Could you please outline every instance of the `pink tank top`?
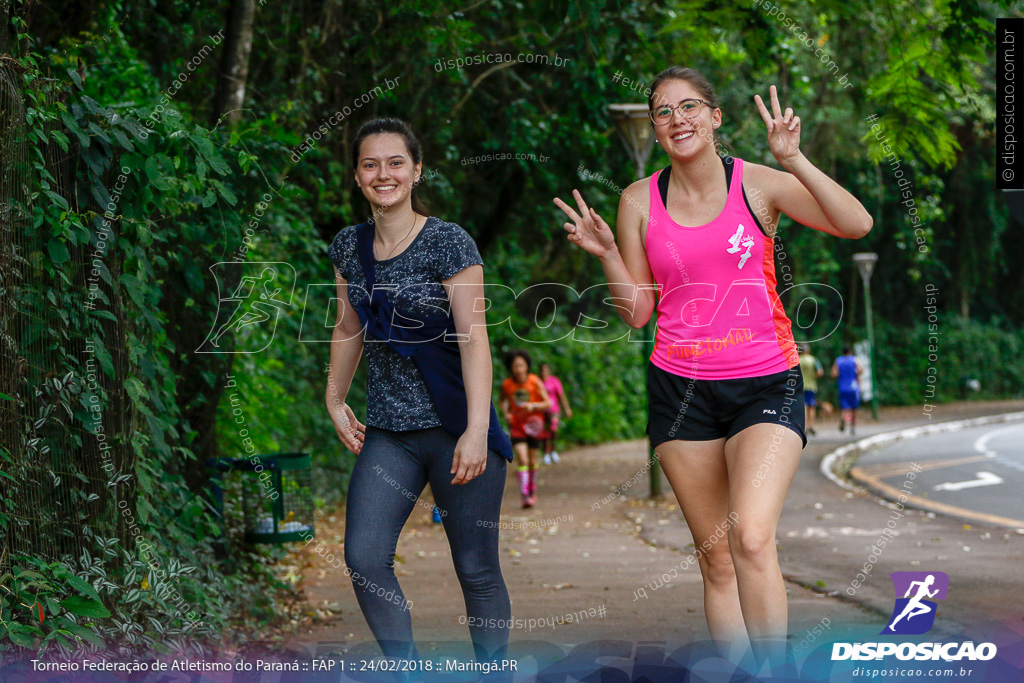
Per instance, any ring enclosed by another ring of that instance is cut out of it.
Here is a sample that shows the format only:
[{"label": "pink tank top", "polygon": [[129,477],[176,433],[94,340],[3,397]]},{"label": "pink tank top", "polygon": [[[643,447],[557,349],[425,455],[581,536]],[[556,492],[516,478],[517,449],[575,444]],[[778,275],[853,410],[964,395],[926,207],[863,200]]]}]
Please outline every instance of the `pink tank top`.
[{"label": "pink tank top", "polygon": [[776,293],[774,262],[774,240],[766,236],[745,203],[742,187],[743,162],[735,157],[727,201],[719,216],[706,225],[691,227],[678,225],[669,217],[658,188],[659,170],[650,179],[650,215],[645,244],[654,282],[658,286],[657,325],[654,350],[650,359],[654,365],[670,373],[696,379],[732,379],[762,376],[786,370],[799,363],[791,324]]}]

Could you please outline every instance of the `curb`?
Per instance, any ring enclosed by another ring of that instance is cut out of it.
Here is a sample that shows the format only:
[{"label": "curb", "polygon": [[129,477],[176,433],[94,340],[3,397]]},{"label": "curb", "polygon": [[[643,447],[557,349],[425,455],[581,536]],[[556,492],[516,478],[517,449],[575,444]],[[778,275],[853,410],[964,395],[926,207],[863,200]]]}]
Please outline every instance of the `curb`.
[{"label": "curb", "polygon": [[[858,459],[868,451],[888,446],[897,442],[937,433],[950,432],[980,425],[1017,422],[1024,421],[1024,411],[944,422],[877,434],[843,446],[825,455],[820,464],[820,471],[836,485],[853,492],[873,492],[883,505],[888,503],[901,504],[886,491],[863,484],[850,473]],[[977,521],[992,523],[977,512],[943,504],[936,504],[912,495],[913,503],[906,502],[902,505],[949,516],[957,516]],[[853,477],[854,481],[850,481],[847,476]]]}]

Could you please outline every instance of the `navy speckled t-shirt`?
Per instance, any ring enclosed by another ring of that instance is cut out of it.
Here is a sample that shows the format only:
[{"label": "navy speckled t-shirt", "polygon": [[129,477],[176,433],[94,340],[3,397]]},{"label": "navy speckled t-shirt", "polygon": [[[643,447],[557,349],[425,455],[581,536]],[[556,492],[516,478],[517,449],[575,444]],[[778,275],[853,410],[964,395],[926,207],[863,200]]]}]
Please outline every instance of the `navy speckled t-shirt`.
[{"label": "navy speckled t-shirt", "polygon": [[[428,216],[425,224],[409,246],[395,257],[381,261],[375,260],[375,276],[378,288],[392,284],[387,293],[389,302],[398,309],[416,316],[436,317],[450,308],[447,293],[441,282],[470,266],[483,264],[474,240],[459,225]],[[405,431],[442,426],[424,381],[413,360],[399,355],[385,342],[366,339],[364,346],[369,368],[367,391],[367,425],[393,431]],[[328,250],[329,258],[349,284],[348,295],[353,307],[367,298],[366,285],[358,255],[355,225],[339,231]]]}]

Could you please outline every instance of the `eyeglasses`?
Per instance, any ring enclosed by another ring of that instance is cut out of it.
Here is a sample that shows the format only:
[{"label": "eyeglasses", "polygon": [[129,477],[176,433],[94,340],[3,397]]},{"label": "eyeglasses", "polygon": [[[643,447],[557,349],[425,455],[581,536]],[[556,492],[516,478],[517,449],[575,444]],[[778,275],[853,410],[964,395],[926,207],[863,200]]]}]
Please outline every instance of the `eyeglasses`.
[{"label": "eyeglasses", "polygon": [[711,105],[706,100],[692,98],[683,100],[676,105],[659,105],[649,112],[649,116],[655,125],[664,125],[668,123],[672,120],[675,111],[680,111],[685,119],[694,118],[700,113],[703,104]]}]

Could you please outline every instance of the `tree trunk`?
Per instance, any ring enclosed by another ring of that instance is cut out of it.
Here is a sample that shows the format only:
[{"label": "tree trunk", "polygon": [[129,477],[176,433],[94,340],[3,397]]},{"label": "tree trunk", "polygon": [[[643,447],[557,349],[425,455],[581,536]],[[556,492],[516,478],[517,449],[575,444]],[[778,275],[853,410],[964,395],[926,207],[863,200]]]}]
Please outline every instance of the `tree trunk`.
[{"label": "tree trunk", "polygon": [[10,26],[10,19],[9,15],[10,9],[10,0],[0,0],[0,55],[8,53],[8,33]]},{"label": "tree trunk", "polygon": [[[205,459],[218,455],[215,435],[217,407],[223,393],[224,375],[232,369],[233,354],[190,354],[187,359],[193,373],[182,372],[183,383],[179,390],[179,398],[184,420],[195,432],[195,441],[190,444],[198,459],[197,463],[182,463],[184,477],[190,490],[197,492],[206,489],[207,479]],[[231,126],[241,120],[241,108],[244,104],[253,36],[255,0],[232,0],[228,16],[223,57],[218,78],[216,105],[212,118],[214,125],[223,115]],[[194,326],[185,324],[180,327],[179,347],[191,351],[198,347],[206,337],[207,329],[201,324]],[[171,319],[181,311],[173,297],[169,297],[164,303],[173,302],[168,313]],[[215,303],[212,310],[217,311]]]},{"label": "tree trunk", "polygon": [[255,0],[232,0],[229,12],[222,67],[218,79],[216,107],[214,114],[214,124],[222,116],[226,116],[227,122],[233,126],[241,119],[241,109],[244,105],[250,58],[253,41],[253,32],[255,9]]}]

